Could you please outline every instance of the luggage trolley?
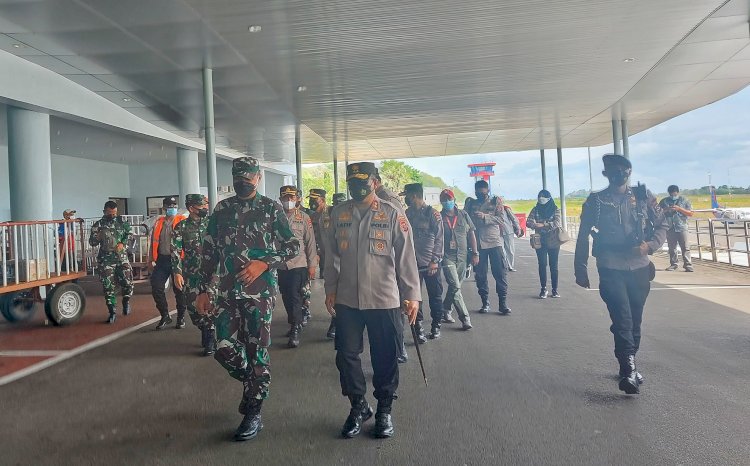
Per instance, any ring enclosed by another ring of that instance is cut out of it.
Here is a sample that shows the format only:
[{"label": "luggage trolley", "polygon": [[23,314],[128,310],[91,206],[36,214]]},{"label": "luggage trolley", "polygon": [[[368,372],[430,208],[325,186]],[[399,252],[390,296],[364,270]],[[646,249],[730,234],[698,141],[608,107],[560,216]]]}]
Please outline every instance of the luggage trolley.
[{"label": "luggage trolley", "polygon": [[84,291],[75,281],[87,275],[87,266],[85,256],[86,239],[82,219],[60,220],[0,223],[0,245],[1,251],[0,266],[0,312],[9,322],[22,322],[31,319],[42,301],[48,319],[56,325],[63,326],[77,322],[85,312],[86,300]]}]

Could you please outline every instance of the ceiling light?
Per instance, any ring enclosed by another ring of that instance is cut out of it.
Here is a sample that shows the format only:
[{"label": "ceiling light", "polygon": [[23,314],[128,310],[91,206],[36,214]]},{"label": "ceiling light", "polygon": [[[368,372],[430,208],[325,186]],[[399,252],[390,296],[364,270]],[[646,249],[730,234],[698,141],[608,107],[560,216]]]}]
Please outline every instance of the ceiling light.
[{"label": "ceiling light", "polygon": [[303,85],[301,85],[297,87],[297,92],[303,92],[307,90],[307,87]]},{"label": "ceiling light", "polygon": [[56,146],[56,150],[61,150],[61,147],[60,146]]},{"label": "ceiling light", "polygon": [[623,60],[624,63],[632,63],[636,61],[636,58],[632,57],[628,57]]},{"label": "ceiling light", "polygon": [[133,99],[126,97],[122,99],[124,102],[129,102]]},{"label": "ceiling light", "polygon": [[248,27],[248,31],[252,33],[256,33],[261,31],[262,29],[263,28],[259,25],[251,25]]}]

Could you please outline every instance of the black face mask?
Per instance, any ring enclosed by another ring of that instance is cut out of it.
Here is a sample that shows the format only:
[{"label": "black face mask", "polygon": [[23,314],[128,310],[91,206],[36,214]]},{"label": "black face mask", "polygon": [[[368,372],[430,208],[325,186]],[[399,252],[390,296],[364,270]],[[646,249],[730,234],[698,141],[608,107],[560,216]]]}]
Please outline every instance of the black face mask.
[{"label": "black face mask", "polygon": [[372,193],[373,189],[371,185],[365,180],[353,180],[348,183],[348,188],[351,196],[355,201],[360,202],[365,199],[368,195]]},{"label": "black face mask", "polygon": [[319,208],[319,204],[318,201],[314,200],[310,200],[309,203],[309,208],[313,210],[317,210]]},{"label": "black face mask", "polygon": [[628,181],[629,177],[629,173],[624,170],[618,170],[616,171],[607,171],[606,175],[611,185],[616,186],[621,186],[625,185]]},{"label": "black face mask", "polygon": [[256,186],[252,183],[248,183],[240,181],[235,183],[234,181],[233,186],[236,193],[239,197],[247,197],[251,195],[256,190]]},{"label": "black face mask", "polygon": [[480,192],[475,192],[475,194],[477,198],[480,202],[484,202],[488,197],[488,193]]},{"label": "black face mask", "polygon": [[201,208],[203,209],[198,209],[196,213],[200,218],[204,218],[208,216],[208,209],[207,209]]},{"label": "black face mask", "polygon": [[412,197],[408,196],[409,197],[405,197],[404,202],[407,207],[411,207],[414,203]]}]

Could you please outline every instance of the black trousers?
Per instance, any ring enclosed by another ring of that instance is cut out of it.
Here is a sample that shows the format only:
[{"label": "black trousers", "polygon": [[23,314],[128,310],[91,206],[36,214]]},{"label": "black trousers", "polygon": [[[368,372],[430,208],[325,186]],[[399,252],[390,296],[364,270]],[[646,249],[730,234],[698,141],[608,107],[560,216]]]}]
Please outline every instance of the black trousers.
[{"label": "black trousers", "polygon": [[548,248],[543,246],[535,251],[538,259],[538,266],[540,282],[542,288],[546,288],[547,280],[547,265],[549,264],[551,279],[551,285],[553,290],[557,290],[558,286],[558,263],[560,248]]},{"label": "black trousers", "polygon": [[641,334],[641,324],[645,302],[650,291],[650,273],[649,266],[631,271],[625,271],[602,268],[598,269],[600,281],[599,289],[600,295],[606,304],[609,312],[612,323],[610,329],[614,336],[615,355],[618,359],[636,354],[640,346]]},{"label": "black trousers", "polygon": [[301,325],[303,321],[304,309],[304,299],[302,295],[302,289],[308,274],[308,269],[303,267],[287,270],[278,269],[278,285],[287,314],[289,325]]},{"label": "black trousers", "polygon": [[487,272],[488,274],[488,264],[490,265],[496,284],[496,291],[501,302],[504,302],[507,296],[508,282],[507,283],[506,271],[503,259],[502,247],[498,247],[485,249],[479,249],[479,263],[475,268],[475,278],[479,295],[484,303],[488,300],[489,292]]},{"label": "black trousers", "polygon": [[397,357],[400,351],[398,333],[404,331],[399,309],[375,309],[361,310],[338,304],[335,306],[336,316],[336,326],[335,347],[337,351],[336,364],[339,371],[342,394],[346,396],[364,396],[366,392],[366,383],[360,358],[363,349],[363,333],[366,327],[370,348],[370,356],[373,372],[374,397],[378,400],[395,399],[399,381],[399,371]]},{"label": "black trousers", "polygon": [[[151,275],[150,280],[152,295],[156,306],[161,316],[166,316],[169,312],[165,289],[166,282],[172,274],[171,256],[167,255],[159,255]],[[175,295],[178,318],[184,318],[187,306],[186,299],[182,291],[177,288],[173,279],[172,284],[172,288]]]},{"label": "black trousers", "polygon": [[[443,286],[442,284],[440,270],[438,269],[437,273],[431,276],[426,271],[420,271],[420,285],[423,280],[427,289],[430,310],[430,314],[432,321],[432,327],[440,328],[440,325],[443,314],[443,304],[442,300],[443,294]],[[423,321],[422,301],[420,301],[417,319],[418,323]]]}]

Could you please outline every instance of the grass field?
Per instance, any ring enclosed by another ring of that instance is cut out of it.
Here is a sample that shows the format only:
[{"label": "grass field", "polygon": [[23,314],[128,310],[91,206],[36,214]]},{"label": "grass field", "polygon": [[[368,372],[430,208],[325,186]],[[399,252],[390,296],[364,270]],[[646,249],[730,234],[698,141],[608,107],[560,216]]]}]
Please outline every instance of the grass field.
[{"label": "grass field", "polygon": [[[720,205],[728,207],[750,207],[750,194],[730,195],[718,196],[718,200]],[[515,213],[529,213],[536,203],[536,200],[506,200],[506,204],[510,206]],[[709,196],[686,196],[691,202],[694,209],[711,209],[711,200]],[[586,199],[578,198],[567,200],[567,215],[576,217],[580,216],[582,204]],[[695,216],[706,218],[714,217],[711,212],[698,212]],[[660,200],[667,195],[657,195],[657,198]],[[559,207],[559,199],[554,199]]]}]

